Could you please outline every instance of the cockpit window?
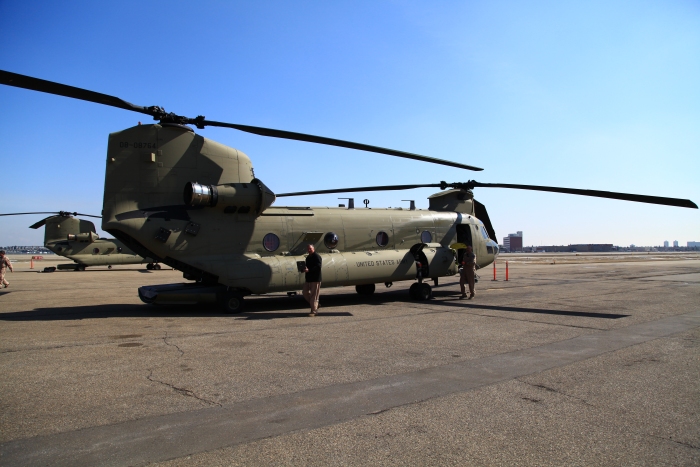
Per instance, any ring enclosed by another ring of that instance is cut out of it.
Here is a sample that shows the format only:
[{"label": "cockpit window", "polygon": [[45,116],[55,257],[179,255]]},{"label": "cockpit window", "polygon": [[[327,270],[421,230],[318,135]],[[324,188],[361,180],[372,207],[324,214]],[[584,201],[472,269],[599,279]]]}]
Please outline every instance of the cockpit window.
[{"label": "cockpit window", "polygon": [[482,235],[485,240],[488,240],[489,238],[488,234],[483,225],[479,227],[480,228]]}]

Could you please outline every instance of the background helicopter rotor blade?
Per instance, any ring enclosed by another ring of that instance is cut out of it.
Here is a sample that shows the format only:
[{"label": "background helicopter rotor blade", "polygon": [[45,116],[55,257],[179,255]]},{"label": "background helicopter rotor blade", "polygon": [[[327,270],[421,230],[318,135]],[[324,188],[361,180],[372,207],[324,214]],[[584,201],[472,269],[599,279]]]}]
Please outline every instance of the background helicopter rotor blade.
[{"label": "background helicopter rotor blade", "polygon": [[0,84],[48,93],[129,110],[148,115],[164,123],[191,124],[202,130],[206,126],[230,128],[263,136],[294,140],[347,148],[383,154],[474,171],[482,171],[482,168],[417,154],[342,140],[288,131],[245,125],[205,120],[204,116],[190,118],[166,112],[162,107],[156,106],[143,107],[135,105],[116,97],[54,82],[0,70]]},{"label": "background helicopter rotor blade", "polygon": [[277,197],[297,196],[321,194],[378,191],[405,190],[418,188],[433,187],[442,189],[455,188],[471,190],[477,187],[490,188],[504,188],[551,192],[630,201],[697,209],[697,205],[692,200],[614,192],[594,190],[528,185],[492,183],[482,183],[471,180],[467,182],[445,183],[444,181],[438,184],[397,185],[364,187],[347,188],[276,194]]},{"label": "background helicopter rotor blade", "polygon": [[46,221],[52,217],[63,216],[63,217],[78,216],[86,217],[101,218],[101,216],[89,215],[75,212],[60,211],[56,212],[36,212],[14,213],[8,213],[0,214],[0,216],[28,215],[41,214],[51,214],[51,215],[31,225],[29,228],[37,229],[45,225]]}]

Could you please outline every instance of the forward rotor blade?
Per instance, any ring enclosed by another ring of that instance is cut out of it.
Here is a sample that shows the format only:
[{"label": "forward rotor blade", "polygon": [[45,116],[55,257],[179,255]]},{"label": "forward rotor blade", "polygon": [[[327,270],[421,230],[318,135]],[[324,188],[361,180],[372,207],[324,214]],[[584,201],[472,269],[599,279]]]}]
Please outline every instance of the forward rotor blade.
[{"label": "forward rotor blade", "polygon": [[0,84],[48,93],[86,101],[120,108],[154,116],[156,115],[152,109],[147,108],[135,105],[116,97],[54,82],[5,71],[0,70]]},{"label": "forward rotor blade", "polygon": [[633,194],[594,190],[541,186],[492,183],[482,183],[472,181],[468,182],[469,188],[479,187],[516,189],[559,193],[572,194],[593,197],[622,200],[645,203],[698,209],[698,207],[692,200],[663,197]]},{"label": "forward rotor blade", "polygon": [[271,137],[301,141],[340,147],[377,153],[404,158],[475,171],[479,171],[484,170],[481,168],[417,154],[348,141],[294,132],[244,125],[221,122],[203,120],[199,122],[203,125],[231,128],[250,133]]},{"label": "forward rotor blade", "polygon": [[471,190],[478,187],[491,188],[506,188],[569,194],[646,203],[653,204],[698,209],[697,205],[692,200],[663,197],[593,190],[543,186],[491,183],[482,183],[473,181],[450,183],[442,182],[438,184],[399,185],[346,188],[277,194],[276,197],[301,196],[308,195],[340,193],[380,191],[405,190],[411,189],[431,187],[443,189],[452,188]]},{"label": "forward rotor blade", "polygon": [[276,194],[277,197],[285,197],[324,194],[339,193],[361,192],[378,191],[385,191],[404,190],[429,187],[442,188],[442,184],[421,184],[419,185],[402,185],[380,186],[345,188],[300,192]]}]

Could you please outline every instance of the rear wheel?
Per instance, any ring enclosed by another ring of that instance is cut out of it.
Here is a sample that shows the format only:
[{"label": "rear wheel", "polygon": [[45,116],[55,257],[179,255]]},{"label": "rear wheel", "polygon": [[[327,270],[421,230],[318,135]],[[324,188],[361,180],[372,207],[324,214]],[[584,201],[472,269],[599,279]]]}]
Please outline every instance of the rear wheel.
[{"label": "rear wheel", "polygon": [[233,314],[242,313],[244,306],[244,302],[243,295],[238,291],[234,290],[230,290],[221,293],[219,297],[219,302],[220,308],[226,313]]},{"label": "rear wheel", "polygon": [[364,284],[356,285],[356,290],[358,294],[363,295],[372,295],[375,291],[375,284],[371,283],[373,284]]}]

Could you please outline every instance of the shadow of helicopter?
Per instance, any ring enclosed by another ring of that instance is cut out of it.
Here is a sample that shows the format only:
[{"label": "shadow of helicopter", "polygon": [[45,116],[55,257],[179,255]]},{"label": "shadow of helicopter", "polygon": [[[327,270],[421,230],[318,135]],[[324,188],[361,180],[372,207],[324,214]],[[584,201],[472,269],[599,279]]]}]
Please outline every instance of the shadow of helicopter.
[{"label": "shadow of helicopter", "polygon": [[[248,307],[245,313],[230,315],[220,312],[216,304],[204,305],[171,305],[115,304],[45,308],[22,312],[0,313],[0,321],[66,321],[88,319],[115,318],[215,317],[229,317],[233,319],[254,320],[265,320],[307,317],[308,306],[301,296],[265,296],[264,300],[252,299],[247,302]],[[476,304],[457,299],[460,293],[445,290],[433,292],[436,299],[427,302],[432,306],[437,306],[477,310],[499,311],[513,313],[528,313],[580,318],[619,319],[630,315],[607,313],[585,312],[549,309]],[[406,290],[395,290],[369,296],[360,296],[354,293],[328,295],[322,297],[321,306],[316,320],[325,317],[352,317],[353,313],[337,310],[347,307],[354,307],[360,305],[381,305],[407,302]]]}]

